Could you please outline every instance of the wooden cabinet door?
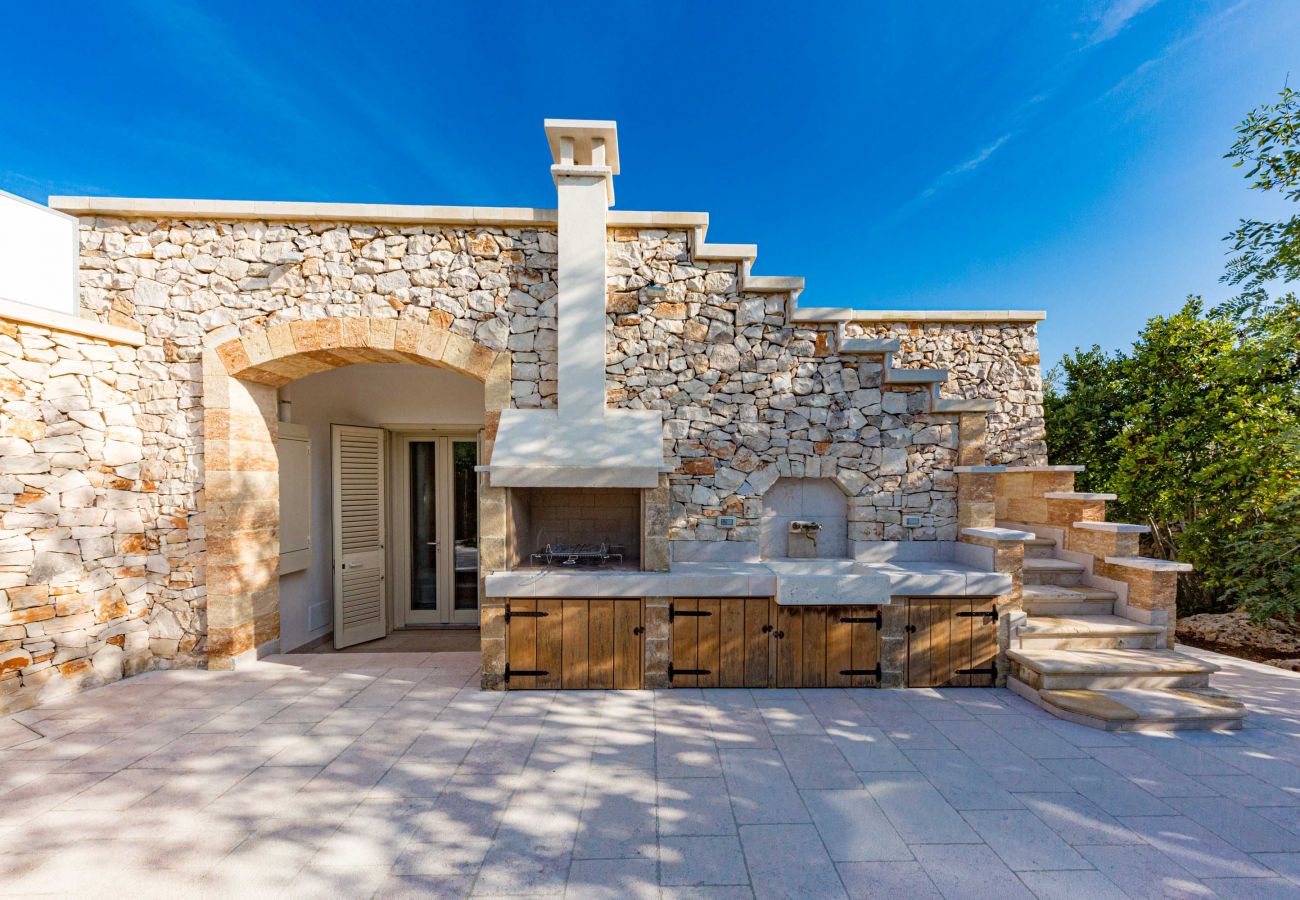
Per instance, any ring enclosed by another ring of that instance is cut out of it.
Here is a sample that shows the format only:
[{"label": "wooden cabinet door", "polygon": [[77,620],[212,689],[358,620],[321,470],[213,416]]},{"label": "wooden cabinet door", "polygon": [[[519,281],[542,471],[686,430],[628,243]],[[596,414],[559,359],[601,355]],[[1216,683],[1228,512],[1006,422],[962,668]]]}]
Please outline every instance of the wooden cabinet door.
[{"label": "wooden cabinet door", "polygon": [[670,610],[672,637],[672,684],[676,687],[766,687],[769,680],[769,612],[767,598],[724,598],[682,599],[673,600]]},{"label": "wooden cabinet door", "polygon": [[908,601],[907,648],[907,687],[980,687],[994,685],[997,644],[996,613],[992,599],[942,598],[938,599],[912,599]]},{"label": "wooden cabinet door", "polygon": [[773,635],[775,650],[775,686],[780,687],[873,687],[878,685],[879,639],[878,607],[806,606],[775,606],[776,611],[776,627]]},{"label": "wooden cabinet door", "polygon": [[508,689],[636,689],[642,686],[643,629],[641,600],[633,599],[512,599],[507,606]]}]

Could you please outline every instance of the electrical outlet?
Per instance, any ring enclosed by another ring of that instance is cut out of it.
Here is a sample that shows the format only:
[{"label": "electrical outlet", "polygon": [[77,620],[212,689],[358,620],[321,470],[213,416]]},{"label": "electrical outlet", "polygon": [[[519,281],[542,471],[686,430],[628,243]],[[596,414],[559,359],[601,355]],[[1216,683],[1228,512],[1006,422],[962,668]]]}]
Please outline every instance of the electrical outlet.
[{"label": "electrical outlet", "polygon": [[717,522],[718,527],[722,529],[734,529],[737,524],[737,518],[733,515],[724,515],[718,517]]},{"label": "electrical outlet", "polygon": [[903,526],[910,528],[918,528],[922,526],[922,516],[919,514],[909,514],[903,516]]}]

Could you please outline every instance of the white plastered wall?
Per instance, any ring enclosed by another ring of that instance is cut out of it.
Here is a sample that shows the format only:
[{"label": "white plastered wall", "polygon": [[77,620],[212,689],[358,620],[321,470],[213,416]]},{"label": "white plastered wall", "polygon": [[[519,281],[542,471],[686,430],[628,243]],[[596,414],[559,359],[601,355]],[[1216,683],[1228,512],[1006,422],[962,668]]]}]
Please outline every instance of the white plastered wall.
[{"label": "white plastered wall", "polygon": [[77,219],[17,196],[0,191],[0,300],[6,300],[72,316],[78,315],[79,244]]},{"label": "white plastered wall", "polygon": [[291,384],[281,395],[290,399],[291,421],[309,428],[312,451],[312,560],[307,570],[280,577],[281,648],[291,651],[331,631],[332,586],[330,550],[332,546],[331,524],[330,425],[340,424],[376,427],[398,425],[439,427],[460,426],[481,427],[484,417],[483,385],[470,378],[447,371],[407,364],[352,365],[303,378]]}]

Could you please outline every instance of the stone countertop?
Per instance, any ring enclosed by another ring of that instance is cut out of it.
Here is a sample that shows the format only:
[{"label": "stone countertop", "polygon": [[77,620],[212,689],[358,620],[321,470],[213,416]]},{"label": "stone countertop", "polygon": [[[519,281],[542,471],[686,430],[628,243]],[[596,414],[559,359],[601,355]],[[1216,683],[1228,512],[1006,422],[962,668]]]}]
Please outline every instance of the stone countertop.
[{"label": "stone countertop", "polygon": [[655,572],[561,569],[554,567],[489,573],[485,579],[487,597],[595,597],[618,598],[661,597],[775,597],[779,605],[888,605],[893,596],[994,596],[1011,591],[1011,576],[950,562],[863,562],[847,559],[777,559],[758,562],[674,562],[669,572]]}]

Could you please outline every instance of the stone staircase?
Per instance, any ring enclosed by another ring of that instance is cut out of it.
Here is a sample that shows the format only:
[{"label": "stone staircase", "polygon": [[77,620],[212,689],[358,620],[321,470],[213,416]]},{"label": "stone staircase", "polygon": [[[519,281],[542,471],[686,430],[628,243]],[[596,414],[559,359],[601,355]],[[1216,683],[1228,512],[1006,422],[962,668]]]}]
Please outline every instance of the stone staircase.
[{"label": "stone staircase", "polygon": [[[1060,718],[1107,730],[1231,729],[1240,727],[1245,713],[1242,704],[1211,689],[1208,680],[1218,667],[1170,649],[1166,625],[1145,623],[1116,614],[1116,592],[1086,585],[1087,567],[1082,563],[1059,557],[1056,539],[1040,536],[1025,542],[1023,604],[1028,620],[1015,634],[1007,655],[1011,666],[1008,687]],[[1008,524],[1023,530],[1029,526]]]}]

